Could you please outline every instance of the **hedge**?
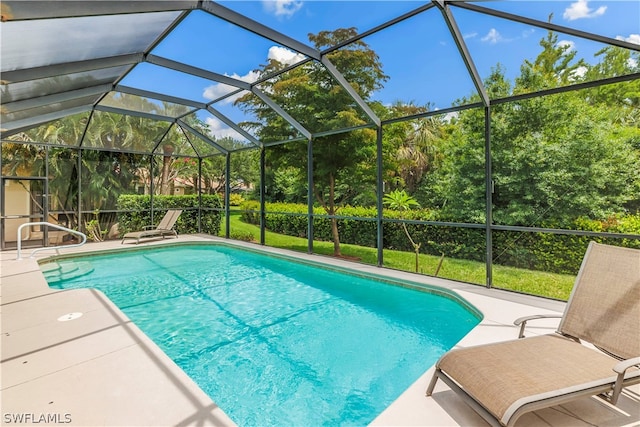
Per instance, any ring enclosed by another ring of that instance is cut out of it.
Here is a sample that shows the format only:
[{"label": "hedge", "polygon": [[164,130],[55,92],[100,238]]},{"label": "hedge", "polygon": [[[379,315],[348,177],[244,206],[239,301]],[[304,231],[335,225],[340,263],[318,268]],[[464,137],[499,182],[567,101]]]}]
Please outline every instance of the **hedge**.
[{"label": "hedge", "polygon": [[[178,196],[158,195],[153,197],[154,211],[154,223],[158,223],[168,209],[182,209],[183,211],[176,223],[175,228],[179,234],[189,234],[198,233],[198,213],[199,199],[197,195],[182,195]],[[121,234],[131,231],[140,230],[144,227],[152,224],[150,212],[151,208],[151,197],[147,195],[121,195],[117,200],[118,218],[119,230]],[[215,235],[219,234],[222,214],[220,210],[222,206],[220,199],[217,195],[202,195],[201,227],[202,233]]]},{"label": "hedge", "polygon": [[[592,240],[617,245],[640,248],[640,239],[622,239],[543,233],[493,231],[493,260],[494,264],[565,274],[575,274],[578,270],[588,243]],[[473,228],[429,225],[425,224],[407,224],[407,228],[414,241],[421,243],[420,253],[484,262],[486,257],[486,237],[484,228]],[[362,219],[341,219],[337,222],[341,242],[363,246],[377,247],[376,209],[346,206],[339,209],[338,216],[355,217]],[[307,206],[302,204],[266,203],[265,228],[274,232],[299,237],[307,237]],[[575,230],[632,234],[640,234],[640,214],[609,218],[605,221],[577,218],[569,228]],[[414,251],[400,222],[383,221],[383,248],[388,249]],[[430,210],[393,211],[384,209],[384,219],[405,219],[423,221],[440,220],[438,213]],[[327,213],[321,208],[315,208],[314,228],[314,236],[316,240],[331,241],[331,219],[321,217]],[[259,224],[259,202],[249,201],[241,205],[243,221],[253,224]],[[548,224],[547,228],[559,228]]]}]

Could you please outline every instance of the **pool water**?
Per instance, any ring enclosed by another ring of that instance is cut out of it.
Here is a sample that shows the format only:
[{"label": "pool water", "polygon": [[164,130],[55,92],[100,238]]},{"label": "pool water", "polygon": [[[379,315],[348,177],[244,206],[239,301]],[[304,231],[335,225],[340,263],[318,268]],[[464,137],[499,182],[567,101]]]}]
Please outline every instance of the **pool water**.
[{"label": "pool water", "polygon": [[180,245],[171,247],[132,251],[56,261],[59,265],[82,263],[84,274],[71,274],[69,279],[44,272],[52,288],[95,288],[102,291],[209,395],[233,421],[242,426],[282,426],[367,425],[479,322],[479,315],[455,300],[438,294],[388,284],[381,281],[221,245]]}]

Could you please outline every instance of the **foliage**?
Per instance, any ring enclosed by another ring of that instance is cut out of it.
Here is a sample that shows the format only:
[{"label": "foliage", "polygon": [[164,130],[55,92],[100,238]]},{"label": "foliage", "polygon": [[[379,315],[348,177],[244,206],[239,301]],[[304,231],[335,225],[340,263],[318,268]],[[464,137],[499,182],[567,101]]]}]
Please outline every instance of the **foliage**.
[{"label": "foliage", "polygon": [[[307,174],[302,165],[307,163],[301,162],[299,167],[293,167],[275,164],[271,165],[271,158],[273,155],[269,154],[269,149],[267,157],[267,167],[265,171],[265,179],[267,184],[265,187],[265,200],[272,202],[297,203],[303,202],[307,196]],[[290,144],[299,144],[299,142],[294,142]]]},{"label": "foliage", "polygon": [[[413,207],[419,207],[419,203],[413,197],[408,195],[405,190],[396,190],[393,191],[384,195],[383,202],[385,204],[392,209],[403,212],[409,210]],[[419,272],[419,252],[421,244],[413,239],[407,228],[407,224],[402,221],[402,227],[414,250],[416,256],[415,259],[415,272]]]},{"label": "foliage", "polygon": [[198,233],[198,216],[200,211],[200,224],[202,233],[217,235],[220,229],[221,213],[221,203],[218,195],[202,195],[201,211],[198,207],[199,199],[197,195],[174,196],[153,196],[154,220],[151,219],[151,206],[152,200],[149,195],[123,195],[118,198],[118,215],[119,229],[121,233],[140,230],[149,225],[155,225],[164,214],[167,209],[183,209],[182,213],[178,219],[175,226],[177,232],[183,234]]},{"label": "foliage", "polygon": [[[414,194],[424,176],[438,167],[441,156],[440,142],[446,126],[443,116],[431,116],[407,121],[393,122],[384,126],[383,138],[383,150],[385,174],[384,178],[390,189],[405,188],[410,194]],[[405,103],[398,101],[388,108],[377,108],[376,112],[383,120],[400,116],[412,116],[430,112],[431,106],[419,106],[412,103]]]},{"label": "foliage", "polygon": [[230,194],[229,195],[229,205],[232,206],[240,206],[244,201],[244,199],[242,195],[237,193],[232,193]]},{"label": "foliage", "polygon": [[[564,300],[568,300],[574,279],[574,275],[532,271],[518,268],[494,265],[493,271],[494,283],[497,288],[509,289],[542,296]],[[450,279],[469,283],[484,284],[486,275],[484,262],[452,258],[445,258],[441,271],[441,275]],[[266,231],[266,240],[270,246],[302,252],[307,252],[307,239],[284,235]],[[384,266],[388,268],[409,271],[413,269],[413,255],[403,251],[388,249],[384,249]],[[343,243],[343,254],[352,259],[356,259],[363,263],[373,265],[377,263],[377,248]],[[244,233],[249,233],[253,235],[255,241],[259,239],[260,231],[258,227],[242,221],[240,212],[231,212],[230,220],[232,230],[239,230]],[[441,258],[420,253],[421,273],[430,273],[436,270]],[[332,243],[314,240],[314,253],[321,255],[331,255],[333,250]]]},{"label": "foliage", "polygon": [[[320,62],[310,61],[303,65],[286,71],[264,83],[261,89],[309,131],[314,132],[353,127],[366,124],[368,119],[348,94]],[[372,194],[371,190],[375,185],[375,132],[368,128],[316,138],[313,142],[313,192],[315,200],[331,215],[336,215],[347,198],[360,194]],[[387,78],[382,71],[382,65],[374,51],[362,40],[358,40],[328,54],[328,58],[351,85],[363,100],[368,100]],[[237,100],[238,105],[255,116],[259,121],[252,124],[262,141],[279,141],[298,136],[292,127],[259,99],[249,94]],[[299,169],[298,177],[306,177],[306,166],[299,160],[307,158],[307,144],[291,143],[274,147],[267,152],[268,167]],[[358,34],[356,28],[349,28],[310,34],[309,38],[319,50],[349,40]],[[340,254],[340,238],[336,220],[331,220],[331,229],[335,256]],[[285,64],[272,60],[261,69],[256,71],[260,76],[283,68]]]},{"label": "foliage", "polygon": [[[44,176],[46,157],[45,148],[34,144],[2,142],[2,176]],[[23,140],[30,141],[29,137],[23,134]]]},{"label": "foliage", "polygon": [[241,215],[244,221],[250,224],[260,224],[259,212],[260,208],[260,203],[257,201],[250,200],[252,201],[245,201],[240,205]]},{"label": "foliage", "polygon": [[[507,103],[493,102],[490,107],[494,222],[503,225],[537,226],[640,235],[640,79],[636,79]],[[486,219],[485,120],[483,109],[467,109],[448,116],[422,116],[432,108],[400,100],[389,107],[371,99],[387,79],[377,55],[361,40],[328,53],[328,58],[383,121],[383,178],[388,190],[403,189],[427,209],[384,211],[384,219],[435,220],[484,224]],[[19,143],[2,143],[2,171],[5,176],[45,176],[47,156],[52,207],[65,211],[78,211],[78,182],[82,182],[82,209],[109,209],[141,182],[150,190],[150,168],[155,169],[154,191],[170,192],[169,181],[178,176],[195,189],[199,163],[176,152],[198,146],[166,123],[96,111],[89,127],[87,113],[58,120],[12,137]],[[340,241],[373,247],[377,244],[375,200],[376,135],[370,128],[313,139],[314,235],[333,244],[337,255]],[[523,62],[519,75],[512,83],[498,63],[484,82],[491,100],[640,72],[640,53],[625,48],[607,47],[595,54],[599,62],[591,66],[552,32],[546,33],[538,57]],[[312,133],[367,124],[368,119],[320,62],[312,61],[285,71],[286,64],[271,61],[258,71],[260,75],[281,69],[282,73],[258,86]],[[307,143],[298,141],[266,147],[266,222],[268,229],[303,237],[307,235]],[[495,263],[501,265],[565,272],[574,272],[590,237],[497,231],[493,233]],[[484,261],[486,238],[484,228],[467,228],[384,221],[384,247],[405,251],[415,249],[406,238],[420,243],[420,256],[445,254],[454,259]],[[257,188],[259,150],[241,150],[230,154],[231,172],[227,178],[225,155],[202,158],[201,164],[205,191],[216,193],[226,188],[227,179],[232,190]],[[257,119],[248,124],[265,143],[297,138],[301,135],[251,92],[236,102]],[[353,28],[309,35],[319,50],[351,39],[358,32]],[[161,105],[124,94],[117,100],[125,106],[175,117],[169,104]],[[148,203],[131,204],[121,223],[135,229],[150,222]],[[259,221],[258,204],[233,200],[231,204],[242,203],[244,218],[256,225]],[[219,228],[219,202],[204,209],[203,224],[210,219],[212,230]],[[205,135],[208,127],[192,114],[182,118]],[[243,142],[212,138],[223,147],[244,148]],[[153,163],[135,153],[156,147]],[[197,223],[194,205],[187,205],[189,227]],[[177,150],[173,157],[160,152],[165,140]],[[460,105],[481,100],[476,94],[459,100]],[[58,145],[47,150],[30,142],[45,142]],[[639,245],[638,240],[620,240],[627,246]],[[158,214],[167,207],[156,197]],[[82,151],[68,148],[77,146],[83,136]],[[275,202],[306,203],[302,205],[282,205]],[[409,116],[413,119],[402,121],[391,120]]]},{"label": "foliage", "polygon": [[[491,136],[494,221],[499,224],[529,226],[569,227],[577,216],[602,219],[631,208],[633,213],[640,207],[640,159],[638,122],[630,127],[632,113],[629,104],[637,101],[637,82],[630,85],[611,87],[604,93],[595,89],[568,92],[491,106]],[[452,120],[450,131],[445,133],[440,145],[442,152],[441,164],[422,184],[420,192],[425,198],[423,203],[433,207],[442,206],[441,216],[446,220],[477,223],[485,223],[485,180],[484,113],[480,110],[465,110]],[[557,36],[550,33],[541,43],[544,49],[534,62],[526,61],[512,89],[500,67],[495,68],[485,83],[488,93],[493,98],[551,88],[580,81],[579,70],[587,66],[583,60],[575,60],[576,52],[557,42]],[[625,57],[610,55],[604,60],[616,60],[616,70]],[[602,64],[585,75],[591,76],[607,66]]]},{"label": "foliage", "polygon": [[[143,156],[134,154],[92,150],[83,152],[82,158],[81,181],[82,206],[100,210],[108,210],[116,207],[118,197],[122,194],[136,194],[136,174],[138,169],[144,161]],[[56,173],[58,177],[63,177],[62,173]],[[59,183],[65,186],[64,180]],[[64,164],[60,166],[69,166]]]},{"label": "foliage", "polygon": [[[231,150],[238,150],[230,153],[229,187],[231,192],[244,191],[250,188],[250,186],[259,180],[259,150],[240,150],[246,145],[229,137],[219,138],[209,135],[212,141]],[[226,155],[216,155],[201,159],[201,179],[203,192],[210,194],[223,194],[227,186]],[[179,175],[195,194],[197,191],[198,163],[196,159],[187,158],[179,159],[174,160],[173,166]],[[176,167],[182,163],[183,167]]]},{"label": "foliage", "polygon": [[102,230],[99,219],[99,212],[97,209],[94,213],[94,218],[86,222],[85,223],[85,229],[87,234],[87,238],[92,241],[104,241],[105,237],[109,230]]},{"label": "foliage", "polygon": [[[593,240],[630,247],[640,247],[640,240],[632,239],[595,238],[591,237],[559,234],[493,231],[493,263],[498,265],[567,274],[576,274],[589,241]],[[430,225],[417,223],[405,224],[400,220],[421,221],[435,221],[439,219],[438,212],[427,209],[397,210],[384,209],[384,218],[397,221],[384,221],[383,247],[390,250],[415,251],[415,247],[407,240],[406,231],[411,234],[413,241],[421,242],[419,253],[452,258],[484,262],[486,251],[486,235],[483,227],[475,228]],[[342,209],[343,218],[337,220],[344,243],[370,247],[377,247],[376,208],[348,207]],[[307,206],[299,204],[266,203],[265,226],[268,231],[302,238],[307,237]],[[600,221],[578,218],[566,227],[573,230],[633,234],[640,234],[640,213],[633,215],[621,215]],[[314,240],[331,242],[331,224],[323,208],[315,208],[314,213]],[[241,206],[242,220],[249,224],[259,225],[259,203],[249,200]]]},{"label": "foliage", "polygon": [[250,242],[256,241],[255,240],[252,232],[247,231],[231,230],[230,233],[230,238],[236,240]]}]

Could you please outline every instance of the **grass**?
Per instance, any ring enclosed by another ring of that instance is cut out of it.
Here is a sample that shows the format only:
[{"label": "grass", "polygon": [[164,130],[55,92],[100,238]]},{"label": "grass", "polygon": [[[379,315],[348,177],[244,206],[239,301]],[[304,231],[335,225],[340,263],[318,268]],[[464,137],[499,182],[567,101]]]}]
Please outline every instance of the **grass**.
[{"label": "grass", "polygon": [[[563,300],[567,300],[574,282],[574,276],[536,271],[497,265],[493,265],[493,287],[521,292],[529,294]],[[486,283],[486,272],[485,263],[444,257],[438,276],[449,279],[481,285]],[[307,253],[307,238],[301,238],[265,231],[265,242],[267,246]],[[383,250],[384,267],[411,272],[415,271],[415,253],[392,250]],[[231,211],[230,218],[230,238],[248,240],[250,235],[253,241],[259,241],[260,233],[259,227],[242,221],[240,212]],[[361,263],[377,265],[377,249],[347,244],[340,244],[341,252],[344,257],[354,259]],[[434,275],[441,257],[429,255],[420,254],[419,261],[419,270],[420,274]],[[333,242],[313,241],[313,253],[331,256],[333,252]],[[225,236],[225,225],[223,220],[220,236]]]}]

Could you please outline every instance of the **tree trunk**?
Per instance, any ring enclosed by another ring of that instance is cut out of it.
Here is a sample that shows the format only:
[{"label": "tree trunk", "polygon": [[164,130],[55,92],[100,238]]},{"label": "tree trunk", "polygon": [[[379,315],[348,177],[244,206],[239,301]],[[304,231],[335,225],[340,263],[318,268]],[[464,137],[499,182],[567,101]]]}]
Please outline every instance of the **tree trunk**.
[{"label": "tree trunk", "polygon": [[161,179],[161,195],[169,195],[169,176],[171,157],[169,156],[163,156],[163,163]]},{"label": "tree trunk", "polygon": [[403,221],[402,225],[404,229],[406,235],[410,241],[414,249],[416,257],[415,258],[415,272],[418,273],[419,271],[419,251],[421,244],[419,243],[415,243],[412,238],[407,228],[405,223]]},{"label": "tree trunk", "polygon": [[[337,257],[341,256],[340,245],[340,241],[338,229],[338,222],[336,218],[331,218],[331,225],[332,235],[334,246],[334,251],[333,255]],[[330,174],[330,188],[329,207],[328,211],[329,215],[335,215],[336,213],[335,198],[334,200],[335,192],[335,178],[333,174]]]},{"label": "tree trunk", "polygon": [[170,187],[169,182],[169,178],[171,162],[171,157],[175,149],[175,147],[171,144],[165,144],[163,147],[163,162],[161,178],[161,195],[169,195],[169,191]]}]

